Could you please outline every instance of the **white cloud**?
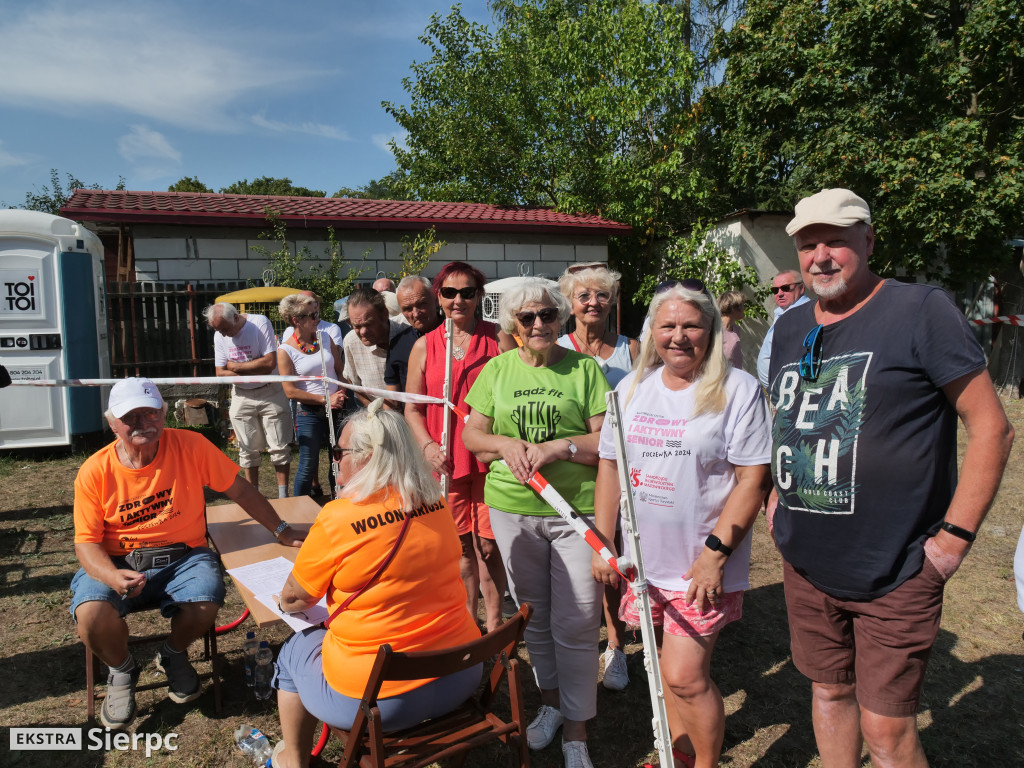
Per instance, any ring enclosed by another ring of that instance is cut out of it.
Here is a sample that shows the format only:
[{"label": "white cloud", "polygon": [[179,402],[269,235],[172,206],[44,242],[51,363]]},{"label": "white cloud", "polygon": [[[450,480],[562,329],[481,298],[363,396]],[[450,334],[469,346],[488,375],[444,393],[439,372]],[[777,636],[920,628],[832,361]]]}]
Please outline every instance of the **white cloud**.
[{"label": "white cloud", "polygon": [[371,139],[373,145],[385,152],[389,155],[393,154],[388,142],[394,140],[397,146],[403,149],[407,147],[408,131],[403,130],[399,135],[395,136],[388,134],[382,134],[378,133],[373,135]]},{"label": "white cloud", "polygon": [[332,126],[313,122],[291,123],[266,119],[263,114],[251,116],[252,123],[259,127],[280,133],[292,132],[322,138],[344,141],[352,141],[351,136],[345,131]]},{"label": "white cloud", "polygon": [[256,39],[250,31],[210,21],[200,25],[185,5],[117,2],[98,0],[83,5],[57,0],[22,6],[4,2],[0,25],[0,73],[0,103],[58,110],[64,115],[116,109],[153,120],[205,131],[235,131],[242,127],[231,111],[242,97],[255,93],[273,93],[326,73],[303,68],[284,56],[274,57],[272,41]]},{"label": "white cloud", "polygon": [[141,159],[149,159],[153,158],[171,160],[177,163],[181,161],[181,153],[173,147],[163,134],[144,125],[135,124],[131,126],[131,132],[119,138],[118,147],[121,156],[130,162],[135,162]]},{"label": "white cloud", "polygon": [[19,156],[11,153],[3,149],[2,146],[3,142],[0,140],[0,168],[14,167],[27,165],[32,161],[26,156]]}]

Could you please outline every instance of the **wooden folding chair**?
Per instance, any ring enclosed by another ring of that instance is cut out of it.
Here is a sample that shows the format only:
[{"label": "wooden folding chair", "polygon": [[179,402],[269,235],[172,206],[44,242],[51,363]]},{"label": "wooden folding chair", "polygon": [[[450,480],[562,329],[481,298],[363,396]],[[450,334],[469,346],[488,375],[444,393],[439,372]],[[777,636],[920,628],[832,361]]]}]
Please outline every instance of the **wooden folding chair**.
[{"label": "wooden folding chair", "polygon": [[[338,768],[352,768],[357,764],[362,768],[422,768],[443,759],[451,759],[445,764],[460,768],[470,749],[498,739],[510,747],[518,768],[530,768],[519,663],[516,650],[532,611],[529,603],[524,603],[516,614],[500,627],[476,640],[454,648],[428,652],[394,652],[389,645],[381,646],[367,682],[358,713],[350,731],[335,731],[346,745]],[[411,728],[391,733],[384,733],[376,698],[384,681],[413,680],[445,676],[492,660],[493,666],[482,690],[450,713],[421,723]],[[491,711],[501,683],[507,677],[511,712],[507,722]]]}]

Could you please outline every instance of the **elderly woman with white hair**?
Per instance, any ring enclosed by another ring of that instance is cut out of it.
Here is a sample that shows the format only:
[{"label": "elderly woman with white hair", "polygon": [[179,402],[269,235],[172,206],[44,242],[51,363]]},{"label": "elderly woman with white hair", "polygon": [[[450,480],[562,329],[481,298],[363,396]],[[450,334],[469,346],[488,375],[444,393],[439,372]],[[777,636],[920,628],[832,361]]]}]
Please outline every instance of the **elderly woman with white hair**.
[{"label": "elderly woman with white hair", "polygon": [[[742,616],[743,593],[749,586],[750,530],[769,486],[770,434],[766,403],[755,378],[727,363],[722,349],[722,320],[713,299],[699,279],[663,284],[649,307],[650,330],[643,342],[637,368],[618,384],[624,432],[638,439],[625,444],[631,477],[638,486],[635,505],[652,610],[659,629],[657,641],[676,766],[717,767],[724,736],[723,699],[710,675],[711,655],[721,628]],[[595,508],[598,529],[611,549],[619,510],[619,485],[614,434],[607,424],[601,433]],[[595,579],[607,585],[617,584],[616,574],[598,556],[591,559]],[[619,610],[622,618],[632,625],[640,623],[635,596],[628,591]]]},{"label": "elderly woman with white hair", "polygon": [[639,351],[639,344],[636,340],[616,333],[608,328],[608,317],[618,298],[621,274],[601,264],[582,264],[568,267],[558,280],[562,294],[570,303],[572,314],[575,320],[575,327],[572,333],[561,335],[557,341],[561,346],[593,356],[613,388],[630,371]]},{"label": "elderly woman with white hair", "polygon": [[541,469],[545,478],[581,515],[593,514],[598,439],[606,408],[604,396],[609,388],[603,373],[591,357],[557,345],[558,331],[570,314],[570,306],[553,282],[527,277],[502,296],[499,320],[503,331],[520,337],[523,345],[488,361],[464,401],[472,408],[463,435],[464,445],[489,467],[484,492],[494,536],[506,568],[510,590],[518,603],[529,602],[535,609],[525,637],[543,705],[526,732],[530,749],[545,749],[564,724],[562,750],[567,768],[592,768],[586,745],[586,722],[596,714],[596,680],[602,591],[590,576],[590,548],[525,482]]},{"label": "elderly woman with white hair", "polygon": [[[344,731],[351,726],[379,646],[387,642],[397,651],[427,651],[456,646],[480,637],[479,629],[468,611],[457,562],[461,548],[455,525],[433,476],[401,414],[383,409],[379,398],[347,419],[335,451],[343,490],[340,498],[323,506],[301,549],[279,599],[283,612],[305,611],[326,595],[329,614],[328,628],[310,628],[292,636],[280,650],[275,680],[283,739],[275,750],[274,765],[283,768],[308,765],[317,719]],[[474,692],[480,682],[481,666],[430,681],[385,682],[379,700],[385,730],[398,730],[453,710]]]}]

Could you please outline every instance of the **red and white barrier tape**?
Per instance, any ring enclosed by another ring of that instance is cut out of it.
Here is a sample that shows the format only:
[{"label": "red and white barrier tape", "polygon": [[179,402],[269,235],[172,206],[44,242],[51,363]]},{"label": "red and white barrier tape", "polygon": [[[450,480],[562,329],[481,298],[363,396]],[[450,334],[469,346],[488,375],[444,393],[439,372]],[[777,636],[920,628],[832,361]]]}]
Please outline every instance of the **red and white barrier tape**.
[{"label": "red and white barrier tape", "polygon": [[1024,326],[1024,314],[1007,316],[999,316],[983,319],[972,319],[968,322],[978,325],[993,324],[1007,324],[1015,326]]},{"label": "red and white barrier tape", "polygon": [[[155,378],[150,379],[155,385],[206,385],[263,384],[287,382],[319,382],[325,380],[323,376],[287,376],[177,377]],[[382,397],[388,400],[429,404],[445,404],[443,399],[420,394],[415,394],[358,386],[327,377],[326,380],[342,388],[374,397]],[[62,387],[112,386],[123,379],[33,379],[13,381],[11,386]],[[449,407],[455,408],[449,402]]]},{"label": "red and white barrier tape", "polygon": [[[529,478],[528,485],[535,490],[548,505],[552,507],[561,518],[571,526],[576,533],[583,537],[587,544],[627,582],[632,580],[631,562],[626,558],[622,558],[621,564],[600,539],[592,523],[584,517],[578,514],[575,510],[564,498],[538,471]],[[500,463],[507,465],[502,459]]]}]

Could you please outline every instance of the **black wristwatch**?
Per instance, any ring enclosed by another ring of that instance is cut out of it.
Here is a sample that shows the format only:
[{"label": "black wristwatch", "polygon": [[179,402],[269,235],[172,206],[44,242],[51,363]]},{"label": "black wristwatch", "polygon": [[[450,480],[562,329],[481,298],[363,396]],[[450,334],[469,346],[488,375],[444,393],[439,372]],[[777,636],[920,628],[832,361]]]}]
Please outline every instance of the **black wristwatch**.
[{"label": "black wristwatch", "polygon": [[714,534],[710,534],[705,541],[705,546],[713,551],[721,552],[728,557],[733,553],[733,549],[725,544]]},{"label": "black wristwatch", "polygon": [[976,533],[950,523],[944,521],[941,526],[941,529],[952,535],[970,543],[976,541]]}]

